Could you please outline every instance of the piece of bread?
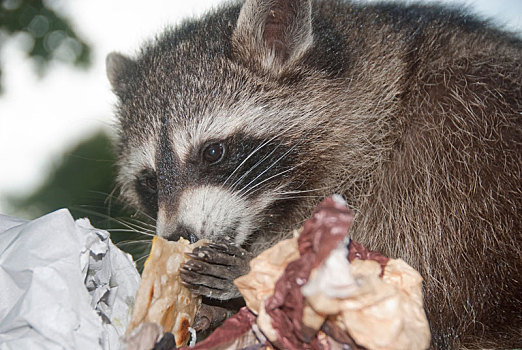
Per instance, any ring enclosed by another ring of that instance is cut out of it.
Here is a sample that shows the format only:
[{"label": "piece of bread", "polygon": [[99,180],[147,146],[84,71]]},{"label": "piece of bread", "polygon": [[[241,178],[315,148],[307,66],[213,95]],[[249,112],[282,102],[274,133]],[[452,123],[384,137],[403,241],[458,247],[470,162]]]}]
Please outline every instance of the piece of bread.
[{"label": "piece of bread", "polygon": [[191,252],[195,248],[209,242],[205,240],[201,240],[193,244],[182,238],[175,243],[155,236],[152,242],[150,254],[145,263],[139,288],[136,298],[132,318],[126,332],[127,336],[140,324],[148,322],[162,325],[164,331],[174,334],[177,346],[186,345],[190,337],[189,327],[193,324],[195,316],[201,304],[201,297],[192,294],[189,289],[182,285],[180,275],[180,268],[189,258],[184,254]]}]

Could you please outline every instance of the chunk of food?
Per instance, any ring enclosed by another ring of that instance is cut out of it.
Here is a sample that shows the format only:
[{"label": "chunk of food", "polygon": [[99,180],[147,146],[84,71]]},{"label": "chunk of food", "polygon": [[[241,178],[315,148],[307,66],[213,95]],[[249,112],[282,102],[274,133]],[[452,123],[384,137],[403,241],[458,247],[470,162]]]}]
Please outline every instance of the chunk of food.
[{"label": "chunk of food", "polygon": [[145,264],[139,289],[137,293],[132,319],[125,334],[128,336],[140,325],[144,323],[155,323],[162,326],[164,331],[174,334],[177,347],[187,344],[190,337],[189,327],[193,324],[195,316],[201,304],[201,297],[195,295],[183,285],[180,276],[180,267],[190,259],[184,254],[192,252],[194,248],[210,243],[204,239],[192,244],[182,238],[176,242],[171,242],[156,236],[153,240],[150,254]]},{"label": "chunk of food", "polygon": [[[311,219],[305,222],[297,237],[282,241],[267,250],[251,261],[249,274],[234,280],[243,297],[250,312],[256,316],[252,331],[256,336],[260,333],[270,341],[257,337],[255,344],[269,344],[270,348],[296,350],[305,349],[376,349],[380,350],[427,349],[430,343],[430,330],[423,307],[422,290],[422,276],[401,259],[391,259],[368,249],[348,237],[353,220],[353,214],[339,197],[334,197],[325,200],[318,206]],[[248,340],[251,333],[244,331],[240,335]],[[213,339],[220,339],[218,327]],[[197,349],[222,349],[201,346]]]}]

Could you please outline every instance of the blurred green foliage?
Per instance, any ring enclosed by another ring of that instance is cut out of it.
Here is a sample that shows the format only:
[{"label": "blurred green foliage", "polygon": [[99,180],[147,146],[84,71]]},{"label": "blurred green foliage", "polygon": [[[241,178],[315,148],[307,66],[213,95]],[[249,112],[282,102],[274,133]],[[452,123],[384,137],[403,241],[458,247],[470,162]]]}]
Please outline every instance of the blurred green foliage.
[{"label": "blurred green foliage", "polygon": [[[48,64],[53,60],[62,61],[80,67],[86,67],[90,64],[91,54],[90,48],[83,39],[78,36],[67,19],[62,16],[53,9],[54,2],[50,0],[0,0],[0,50],[8,39],[21,36],[29,42],[27,46],[28,54],[33,60],[39,72],[43,73]],[[2,68],[0,64],[0,77]],[[2,87],[0,79],[0,92]]]},{"label": "blurred green foliage", "polygon": [[[67,151],[48,174],[42,186],[26,197],[16,197],[6,198],[14,215],[30,218],[35,218],[61,208],[68,208],[75,218],[88,217],[94,227],[110,230],[112,241],[133,255],[135,260],[148,253],[150,237],[139,232],[154,234],[154,227],[134,212],[127,209],[114,197],[115,157],[112,151],[112,142],[106,133],[100,132],[81,142],[72,149]],[[0,0],[0,50],[10,40],[19,40],[34,64],[38,73],[43,74],[50,62],[57,61],[83,68],[88,67],[91,62],[91,50],[87,43],[76,33],[68,19],[57,10],[60,4],[57,0]],[[0,78],[2,65],[0,61]],[[2,88],[0,79],[0,93]]]},{"label": "blurred green foliage", "polygon": [[[108,135],[102,131],[81,142],[72,149],[66,152],[60,161],[56,163],[43,184],[31,195],[21,198],[7,198],[15,212],[25,213],[23,216],[35,218],[61,208],[68,208],[75,218],[88,217],[94,227],[110,230],[112,241],[122,249],[132,254],[136,261],[150,250],[149,242],[151,237],[140,233],[144,232],[150,234],[154,234],[154,226],[143,217],[139,217],[136,212],[128,209],[113,195],[115,186],[114,181],[116,176],[115,157],[112,151],[112,143]],[[139,260],[137,265],[141,267],[143,261]]]}]

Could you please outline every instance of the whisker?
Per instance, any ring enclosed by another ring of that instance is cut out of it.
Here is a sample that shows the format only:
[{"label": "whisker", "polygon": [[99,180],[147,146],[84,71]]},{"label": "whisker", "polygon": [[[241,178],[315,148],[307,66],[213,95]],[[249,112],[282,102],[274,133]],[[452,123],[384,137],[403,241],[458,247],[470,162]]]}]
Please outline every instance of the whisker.
[{"label": "whisker", "polygon": [[82,208],[82,210],[86,213],[100,216],[101,217],[111,221],[119,224],[129,229],[129,232],[134,232],[153,237],[155,235],[154,231],[141,227],[138,225],[131,223],[127,222],[122,218],[114,218],[104,214],[94,211],[88,209]]},{"label": "whisker", "polygon": [[230,190],[234,190],[236,187],[240,182],[242,180],[258,166],[271,156],[276,150],[280,147],[281,143],[273,149],[270,153],[266,155],[249,169],[238,179],[230,186]]},{"label": "whisker", "polygon": [[222,186],[224,187],[225,185],[232,176],[238,171],[240,167],[244,165],[246,161],[262,148],[274,140],[280,135],[285,133],[299,123],[295,122],[291,124],[288,127],[280,133],[278,133],[271,138],[261,144],[248,155],[234,170],[227,178],[223,183]]},{"label": "whisker", "polygon": [[270,139],[262,143],[249,154],[234,170],[227,178],[223,183],[222,186],[224,187],[230,178],[238,171],[240,167],[244,165],[246,161],[250,158],[262,148],[269,143],[275,139],[278,135],[275,135]]},{"label": "whisker", "polygon": [[[295,170],[295,169],[300,167],[307,163],[310,160],[306,160],[301,162],[290,168],[280,172],[279,173],[269,177],[269,178],[265,179],[257,184],[246,190],[241,196],[242,197],[243,197],[254,192],[259,190],[262,187],[260,187],[254,191],[253,190],[257,187],[266,182],[272,179],[277,176],[279,176],[287,172]],[[281,190],[287,186],[289,185],[287,184],[282,184],[275,189],[277,195],[277,191]]]},{"label": "whisker", "polygon": [[108,205],[108,209],[110,209],[112,204],[112,201],[113,199],[121,203],[124,203],[124,201],[114,194],[116,192],[117,188],[115,187],[110,191],[112,192],[108,193],[103,191],[90,190],[89,192],[95,194],[101,195],[105,197],[104,204]]},{"label": "whisker", "polygon": [[95,216],[117,223],[121,225],[123,225],[123,223],[119,220],[106,214],[101,213],[97,211],[89,209],[88,210],[86,206],[75,206],[77,207],[72,207],[75,209],[89,215]]},{"label": "whisker", "polygon": [[[104,203],[109,205],[108,206],[109,211],[110,211],[112,200],[116,200],[118,202],[123,206],[125,206],[125,200],[121,198],[121,197],[114,194],[116,192],[117,188],[118,187],[114,187],[110,193],[109,193],[102,191],[92,191],[94,190],[88,191],[95,194],[99,194],[105,196],[105,200]],[[132,210],[136,213],[131,216],[134,217],[137,215],[142,216],[153,222],[156,222],[156,219],[148,214],[141,210],[136,208],[132,208]]]},{"label": "whisker", "polygon": [[312,198],[324,198],[324,196],[320,196],[318,195],[316,196],[299,196],[281,197],[275,198],[276,201],[279,200],[295,199]]},{"label": "whisker", "polygon": [[147,232],[144,232],[138,231],[134,229],[127,229],[117,228],[115,229],[104,229],[105,231],[112,232],[125,232],[143,234],[141,235],[149,236],[153,237],[154,236]]},{"label": "whisker", "polygon": [[135,260],[136,265],[137,264],[144,260],[144,259],[148,258],[150,254],[146,254],[141,257]]},{"label": "whisker", "polygon": [[[106,197],[105,202],[105,203],[109,203],[109,208],[108,208],[110,211],[111,201],[114,199],[120,203],[124,203],[126,201],[122,199],[114,194],[117,189],[116,187],[109,193],[108,193],[101,191],[89,191],[93,193],[102,195]],[[133,219],[137,215],[142,216],[155,223],[156,219],[145,212],[141,210],[134,208],[132,210],[136,212],[132,216]]]},{"label": "whisker", "polygon": [[151,222],[156,223],[157,221],[157,219],[148,214],[143,211],[137,209],[136,214],[133,215],[133,219],[135,215],[138,215],[143,216],[151,221]]},{"label": "whisker", "polygon": [[119,218],[120,223],[125,224],[134,228],[138,228],[141,231],[152,233],[155,233],[155,226],[134,218]]},{"label": "whisker", "polygon": [[152,236],[151,237],[155,236],[155,232],[148,229],[146,229],[137,225],[133,223],[123,221],[125,220],[123,219],[117,220],[120,224],[130,229],[148,236]]},{"label": "whisker", "polygon": [[153,232],[155,232],[156,228],[156,226],[152,224],[145,222],[145,221],[134,218],[129,218],[131,219],[126,219],[130,222],[132,222],[136,224],[137,225],[143,225],[141,226],[148,229],[146,230],[149,230]]},{"label": "whisker", "polygon": [[[263,175],[285,157],[298,146],[297,142],[295,145],[290,148],[282,155],[268,167],[265,169],[246,185],[240,190],[238,192],[239,194],[246,189],[260,177]],[[293,169],[296,167],[292,167],[292,168],[285,170],[283,173]],[[267,182],[266,178],[265,180],[260,183]],[[269,179],[273,178],[275,176],[271,176]],[[258,184],[253,187],[260,185]],[[248,188],[247,192],[250,190]]]},{"label": "whisker", "polygon": [[243,193],[242,194],[240,193],[241,191],[238,193],[240,197],[244,197],[248,195],[248,194],[252,192],[252,190],[266,182],[274,178],[290,171],[294,170],[298,166],[294,166],[294,167],[287,169],[269,177],[261,181],[253,186],[249,188]]},{"label": "whisker", "polygon": [[115,244],[115,245],[119,247],[123,246],[136,245],[147,245],[147,246],[152,244],[152,241],[150,240],[136,240],[132,241],[122,241]]},{"label": "whisker", "polygon": [[318,188],[307,190],[299,190],[283,192],[277,192],[274,194],[279,195],[284,195],[293,194],[306,193],[320,191],[328,189],[328,187],[321,187],[323,188]]}]

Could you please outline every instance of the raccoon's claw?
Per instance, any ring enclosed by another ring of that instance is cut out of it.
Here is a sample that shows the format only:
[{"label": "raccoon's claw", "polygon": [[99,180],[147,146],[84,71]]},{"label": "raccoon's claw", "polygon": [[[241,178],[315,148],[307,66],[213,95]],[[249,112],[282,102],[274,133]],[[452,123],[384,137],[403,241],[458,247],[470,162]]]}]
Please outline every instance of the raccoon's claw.
[{"label": "raccoon's claw", "polygon": [[231,315],[230,311],[224,308],[218,306],[214,306],[208,305],[203,303],[197,313],[194,321],[193,328],[198,332],[206,331],[210,329],[211,330],[216,328],[220,325]]},{"label": "raccoon's claw", "polygon": [[209,245],[198,247],[192,253],[186,254],[192,259],[183,265],[180,271],[183,284],[193,292],[193,293],[215,299],[223,300],[227,300],[239,297],[240,293],[232,282],[237,278],[249,272],[249,263],[253,256],[253,254],[232,245],[222,244],[209,244]]}]

